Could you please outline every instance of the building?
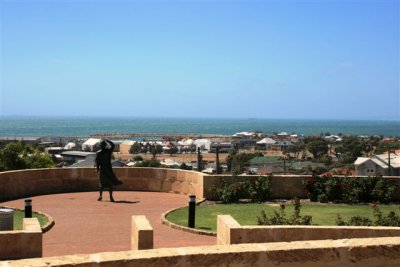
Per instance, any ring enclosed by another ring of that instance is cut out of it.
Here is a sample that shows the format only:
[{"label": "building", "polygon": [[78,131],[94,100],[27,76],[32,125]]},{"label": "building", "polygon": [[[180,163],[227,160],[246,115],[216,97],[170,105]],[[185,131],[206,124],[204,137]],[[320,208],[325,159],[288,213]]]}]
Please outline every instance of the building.
[{"label": "building", "polygon": [[283,151],[284,150],[289,147],[293,146],[294,144],[292,142],[288,141],[277,141],[273,146],[275,149]]},{"label": "building", "polygon": [[265,138],[261,140],[256,143],[256,147],[259,149],[271,149],[272,147],[276,142],[275,140],[269,137],[265,137]]},{"label": "building", "polygon": [[101,139],[95,138],[89,138],[89,139],[85,141],[82,145],[82,150],[85,151],[95,151],[99,150],[100,146],[99,146]]},{"label": "building", "polygon": [[136,142],[137,141],[130,140],[126,140],[124,141],[120,144],[119,151],[122,154],[130,154],[130,151],[132,147]]},{"label": "building", "polygon": [[224,153],[229,153],[233,148],[233,147],[232,143],[228,142],[223,142],[225,143],[213,143],[211,144],[209,152],[214,153],[215,153],[218,146],[219,146],[219,152]]},{"label": "building", "polygon": [[200,148],[202,150],[210,151],[211,145],[212,142],[208,139],[197,139],[192,143],[196,145],[196,149]]},{"label": "building", "polygon": [[376,155],[370,158],[364,157],[358,157],[354,164],[355,166],[356,176],[374,176],[378,175],[387,176],[389,175],[394,176],[400,176],[400,155],[390,153],[390,172],[389,169],[389,155],[387,154]]},{"label": "building", "polygon": [[73,151],[72,151],[65,151],[61,153],[61,155],[66,166],[67,165],[71,165],[90,157],[94,159],[96,153],[92,152]]},{"label": "building", "polygon": [[22,144],[29,145],[37,146],[40,142],[41,144],[41,137],[0,137],[0,146],[4,146],[9,143],[16,142],[21,142]]}]

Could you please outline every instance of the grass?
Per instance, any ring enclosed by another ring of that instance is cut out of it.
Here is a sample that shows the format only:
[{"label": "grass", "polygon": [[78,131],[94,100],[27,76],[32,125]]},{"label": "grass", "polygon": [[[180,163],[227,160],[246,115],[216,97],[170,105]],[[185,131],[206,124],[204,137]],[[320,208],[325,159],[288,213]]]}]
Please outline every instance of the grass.
[{"label": "grass", "polygon": [[[22,210],[14,210],[14,230],[22,230],[22,223],[24,216],[24,211]],[[46,216],[33,212],[32,217],[37,218],[38,218],[40,225],[42,228],[47,224],[49,220]]]},{"label": "grass", "polygon": [[[279,210],[279,205],[274,206],[266,204],[216,204],[212,205],[204,205],[196,206],[196,229],[216,232],[216,219],[217,215],[228,214],[234,218],[242,225],[257,225],[257,216],[260,216],[261,209],[265,211],[267,215],[272,215],[274,210]],[[368,205],[326,204],[328,205],[314,204],[302,204],[301,212],[301,216],[308,215],[312,216],[312,222],[316,225],[335,225],[335,221],[338,213],[346,221],[352,217],[358,215],[368,217],[373,220],[373,209]],[[188,207],[185,207],[172,212],[167,215],[168,220],[179,225],[187,226]],[[379,205],[380,210],[385,214],[386,214],[390,211],[400,212],[400,205]],[[288,217],[292,214],[293,208],[293,204],[287,204],[285,211]]]}]

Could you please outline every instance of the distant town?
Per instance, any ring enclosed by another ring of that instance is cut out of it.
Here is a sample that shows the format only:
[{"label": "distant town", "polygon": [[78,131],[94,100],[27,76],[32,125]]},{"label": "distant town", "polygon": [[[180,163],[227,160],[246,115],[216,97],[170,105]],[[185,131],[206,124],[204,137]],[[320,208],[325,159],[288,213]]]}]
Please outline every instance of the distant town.
[{"label": "distant town", "polygon": [[[57,167],[61,168],[82,167],[93,167],[96,153],[99,149],[99,144],[102,138],[106,138],[115,143],[116,147],[113,154],[114,158],[112,163],[114,167],[156,167],[185,169],[217,174],[256,174],[260,175],[277,174],[321,174],[355,176],[400,176],[400,138],[385,138],[381,136],[359,136],[339,134],[322,133],[318,136],[304,136],[293,133],[284,132],[269,134],[258,132],[238,132],[231,136],[224,135],[198,134],[145,134],[141,133],[121,134],[98,134],[86,137],[0,137],[1,158],[0,167],[1,171],[37,167]],[[36,149],[37,155],[46,156],[47,160],[44,166],[23,164],[16,166],[5,158],[22,152],[28,163],[32,161],[29,157]],[[17,144],[21,146],[12,148],[11,144]],[[14,148],[17,152],[11,153]]]}]

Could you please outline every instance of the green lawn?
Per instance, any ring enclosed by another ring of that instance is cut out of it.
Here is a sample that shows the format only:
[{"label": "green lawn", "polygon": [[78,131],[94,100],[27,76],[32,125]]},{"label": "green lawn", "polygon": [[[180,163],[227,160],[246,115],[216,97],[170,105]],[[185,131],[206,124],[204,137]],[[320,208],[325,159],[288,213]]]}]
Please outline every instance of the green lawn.
[{"label": "green lawn", "polygon": [[[24,211],[22,210],[14,210],[14,230],[22,230],[22,223],[24,216]],[[33,212],[32,216],[38,219],[41,226],[43,229],[43,226],[47,224],[49,220],[48,219],[46,216]]]},{"label": "green lawn", "polygon": [[[274,209],[278,210],[279,206],[273,206],[265,204],[216,204],[214,205],[206,205],[196,206],[196,228],[201,230],[216,231],[216,216],[222,214],[228,214],[235,218],[241,225],[257,225],[257,216],[259,216],[262,209],[269,215],[273,214]],[[316,204],[302,204],[301,215],[308,215],[312,216],[312,222],[316,225],[335,225],[335,221],[337,214],[341,214],[342,217],[346,222],[350,217],[358,215],[368,217],[373,220],[373,209],[368,205],[357,205],[335,204],[324,205]],[[187,226],[188,209],[185,207],[168,214],[167,219],[170,221],[179,225]],[[386,215],[389,211],[394,211],[399,214],[400,212],[400,205],[379,205],[380,210]],[[285,210],[287,215],[290,216],[293,210],[293,205],[287,204]]]}]

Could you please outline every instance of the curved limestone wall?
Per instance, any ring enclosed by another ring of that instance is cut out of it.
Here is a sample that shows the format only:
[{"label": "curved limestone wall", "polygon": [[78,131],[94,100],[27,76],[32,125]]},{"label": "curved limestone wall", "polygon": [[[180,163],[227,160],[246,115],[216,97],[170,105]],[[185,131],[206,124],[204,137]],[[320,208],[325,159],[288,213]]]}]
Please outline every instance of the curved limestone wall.
[{"label": "curved limestone wall", "polygon": [[[94,191],[98,190],[98,175],[94,168],[53,168],[49,169],[41,169],[0,172],[0,202],[15,199],[38,195],[60,193],[73,192]],[[221,180],[223,179],[239,181],[249,179],[254,179],[258,176],[249,176],[245,175],[233,177],[229,175],[207,175],[199,172],[175,169],[155,168],[113,168],[116,175],[124,184],[115,189],[125,191],[142,191],[165,192],[183,194],[195,194],[198,199],[206,198],[213,200],[212,189],[221,185]],[[281,199],[291,199],[294,197],[306,198],[307,194],[304,189],[303,182],[306,176],[286,175],[277,175],[271,177],[270,183],[272,195],[272,198]],[[397,188],[394,194],[394,200],[400,201],[400,177],[384,178],[387,179]]]},{"label": "curved limestone wall", "polygon": [[[0,172],[0,202],[8,200],[16,199],[38,195],[72,192],[94,191],[98,190],[98,175],[93,168],[54,168],[50,169],[42,169],[24,170],[4,172]],[[182,194],[195,194],[199,199],[203,197],[203,174],[198,172],[172,169],[152,168],[114,168],[114,171],[119,179],[123,182],[123,185],[118,187],[117,190],[128,191],[143,191],[166,192]]]}]

